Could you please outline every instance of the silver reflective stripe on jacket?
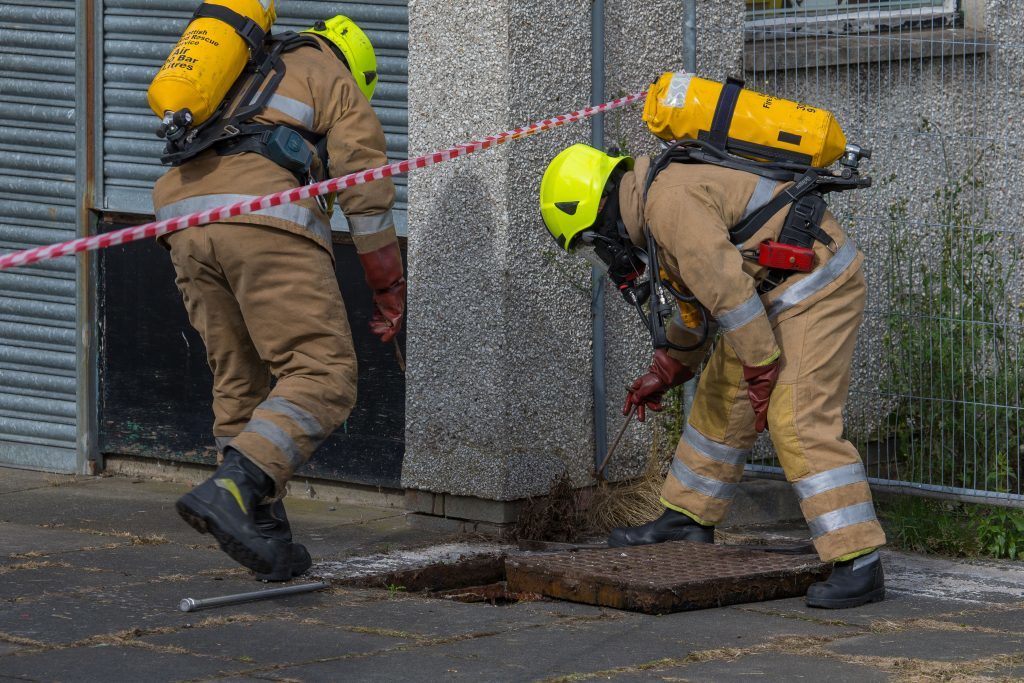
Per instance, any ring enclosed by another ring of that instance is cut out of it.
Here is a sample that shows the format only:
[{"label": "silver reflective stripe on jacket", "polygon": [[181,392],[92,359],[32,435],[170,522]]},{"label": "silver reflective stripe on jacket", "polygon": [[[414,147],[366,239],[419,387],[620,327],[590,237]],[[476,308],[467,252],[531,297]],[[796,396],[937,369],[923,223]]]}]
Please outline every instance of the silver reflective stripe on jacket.
[{"label": "silver reflective stripe on jacket", "polygon": [[808,525],[814,539],[824,535],[852,525],[876,520],[873,502],[865,502],[856,504],[823,514],[809,521]]},{"label": "silver reflective stripe on jacket", "polygon": [[738,306],[730,310],[715,315],[715,319],[720,325],[724,332],[729,332],[740,328],[747,324],[759,316],[765,314],[765,310],[760,298],[759,294],[755,291],[748,299]]},{"label": "silver reflective stripe on jacket", "polygon": [[731,465],[743,465],[750,451],[749,449],[739,449],[713,441],[694,428],[691,424],[687,423],[683,433],[683,439],[695,450],[702,455],[712,460]]},{"label": "silver reflective stripe on jacket", "polygon": [[794,482],[793,487],[801,500],[815,496],[827,491],[860,482],[866,482],[866,474],[862,463],[854,463],[822,472]]},{"label": "silver reflective stripe on jacket", "polygon": [[[278,218],[298,225],[320,239],[330,242],[331,238],[330,225],[326,218],[304,207],[293,203],[265,208],[245,215],[257,215]],[[177,201],[157,209],[155,213],[158,221],[229,205],[248,200],[257,199],[258,195],[226,194],[213,194],[192,197]]]},{"label": "silver reflective stripe on jacket", "polygon": [[319,441],[324,438],[323,429],[316,417],[296,404],[282,397],[271,397],[259,405],[257,409],[270,411],[285,416],[298,426],[307,436],[314,440]]},{"label": "silver reflective stripe on jacket", "polygon": [[741,219],[745,219],[770,201],[774,194],[779,181],[764,177],[759,177],[758,182],[749,200],[743,215]]},{"label": "silver reflective stripe on jacket", "polygon": [[274,94],[269,99],[266,106],[274,108],[299,122],[308,131],[312,131],[314,124],[314,109],[309,105],[295,99],[276,94]]},{"label": "silver reflective stripe on jacket", "polygon": [[282,429],[271,421],[260,418],[253,418],[248,423],[243,431],[257,434],[267,440],[287,458],[295,470],[305,462],[295,441]]},{"label": "silver reflective stripe on jacket", "polygon": [[857,248],[851,239],[847,240],[825,265],[813,272],[805,278],[786,289],[779,298],[770,304],[767,311],[769,318],[774,318],[824,289],[833,282],[849,267],[854,263],[857,255]]},{"label": "silver reflective stripe on jacket", "polygon": [[351,234],[363,236],[382,232],[390,228],[394,227],[394,218],[390,209],[384,213],[370,216],[346,216]]},{"label": "silver reflective stripe on jacket", "polygon": [[672,462],[670,472],[685,487],[707,496],[720,499],[731,500],[735,496],[737,489],[737,484],[724,482],[698,474],[691,469],[676,456]]}]

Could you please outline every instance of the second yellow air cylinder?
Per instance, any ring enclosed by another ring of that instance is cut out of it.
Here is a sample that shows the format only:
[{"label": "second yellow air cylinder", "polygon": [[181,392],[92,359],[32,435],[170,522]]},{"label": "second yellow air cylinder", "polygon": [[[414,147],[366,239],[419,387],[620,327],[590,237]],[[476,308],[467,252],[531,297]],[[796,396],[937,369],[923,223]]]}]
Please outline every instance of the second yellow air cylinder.
[{"label": "second yellow air cylinder", "polygon": [[[147,94],[149,106],[162,119],[166,113],[188,108],[193,114],[192,125],[199,125],[211,116],[241,73],[249,57],[249,47],[230,24],[212,17],[198,17],[189,23],[179,40],[149,86]],[[221,6],[251,20],[267,32],[276,18],[274,0],[206,0],[205,4]]]}]

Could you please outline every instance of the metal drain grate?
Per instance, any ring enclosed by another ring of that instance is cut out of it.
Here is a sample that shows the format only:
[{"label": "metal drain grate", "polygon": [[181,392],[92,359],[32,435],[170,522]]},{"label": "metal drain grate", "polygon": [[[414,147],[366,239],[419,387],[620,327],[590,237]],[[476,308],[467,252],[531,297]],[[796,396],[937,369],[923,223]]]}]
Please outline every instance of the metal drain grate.
[{"label": "metal drain grate", "polygon": [[679,541],[652,545],[513,557],[506,558],[506,572],[509,590],[516,592],[536,593],[555,598],[652,614],[659,614],[804,595],[810,583],[822,580],[829,575],[832,565],[819,561],[815,555],[789,555],[727,546]]}]

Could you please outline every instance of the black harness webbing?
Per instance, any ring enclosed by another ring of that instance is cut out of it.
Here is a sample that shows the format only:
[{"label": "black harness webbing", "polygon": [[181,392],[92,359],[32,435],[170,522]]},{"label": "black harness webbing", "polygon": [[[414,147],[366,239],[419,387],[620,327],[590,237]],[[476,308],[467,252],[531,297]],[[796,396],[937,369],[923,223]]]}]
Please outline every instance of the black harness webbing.
[{"label": "black harness webbing", "polygon": [[195,10],[190,21],[199,18],[214,18],[231,26],[242,39],[246,42],[253,54],[259,52],[263,45],[266,33],[258,24],[248,17],[244,16],[225,6],[203,3]]},{"label": "black harness webbing", "polygon": [[[791,204],[795,204],[792,212],[795,216],[788,217],[784,229],[800,232],[799,239],[816,239],[827,245],[832,240],[819,226],[826,206],[821,194],[870,186],[870,179],[859,177],[855,172],[836,175],[826,169],[784,160],[762,162],[736,157],[704,140],[685,139],[675,142],[652,162],[645,181],[642,197],[646,206],[648,192],[658,174],[672,163],[703,163],[746,172],[781,182],[795,183],[729,230],[730,242],[740,245],[756,233],[777,213]],[[650,293],[646,323],[655,348],[668,348],[684,352],[701,348],[710,333],[710,323],[704,308],[693,296],[675,289],[669,282],[661,282],[657,244],[649,227],[645,225]],[[665,289],[678,299],[696,304],[701,316],[697,343],[687,346],[680,346],[668,341],[666,323],[674,309],[666,300]],[[633,304],[643,313],[639,300],[634,295]],[[720,118],[717,109],[715,119]]]},{"label": "black harness webbing", "polygon": [[[826,169],[785,161],[762,162],[735,157],[703,140],[681,140],[670,146],[652,162],[645,183],[643,196],[646,203],[647,192],[659,173],[671,163],[705,163],[750,173],[781,182],[793,182],[794,184],[730,229],[730,241],[735,244],[741,244],[751,237],[782,209],[813,193],[819,195],[834,191],[842,191],[870,186],[870,179],[853,175],[849,177],[834,174]],[[827,244],[827,236],[819,231],[823,241]]]},{"label": "black harness webbing", "polygon": [[[160,161],[165,164],[178,165],[213,147],[218,147],[239,137],[261,135],[266,129],[259,124],[248,124],[244,123],[263,110],[285,76],[286,68],[281,56],[285,52],[292,50],[304,45],[311,45],[321,49],[319,41],[311,36],[302,36],[293,32],[287,32],[277,35],[268,35],[257,57],[258,61],[251,61],[244,72],[235,82],[216,112],[206,121],[178,143],[168,142]],[[316,147],[323,136],[300,129],[293,129]],[[254,150],[244,150],[234,147],[234,153]]]},{"label": "black harness webbing", "polygon": [[737,102],[745,81],[729,76],[723,86],[717,102],[710,129],[709,141],[711,145],[720,149],[727,149],[728,135]]}]

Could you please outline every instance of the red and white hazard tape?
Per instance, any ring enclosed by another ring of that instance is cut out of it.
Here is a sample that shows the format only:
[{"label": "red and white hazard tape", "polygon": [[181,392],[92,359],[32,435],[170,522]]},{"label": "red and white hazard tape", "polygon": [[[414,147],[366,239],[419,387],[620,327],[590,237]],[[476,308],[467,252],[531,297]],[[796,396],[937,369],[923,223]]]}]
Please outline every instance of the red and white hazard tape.
[{"label": "red and white hazard tape", "polygon": [[425,167],[548,130],[604,112],[634,103],[646,97],[646,90],[567,114],[539,121],[526,126],[407,160],[326,180],[321,182],[186,215],[126,228],[107,233],[0,255],[0,270],[87,251],[101,249],[145,238],[152,238],[183,229],[213,222],[232,217],[337,191],[383,178],[406,173],[412,169]]}]

